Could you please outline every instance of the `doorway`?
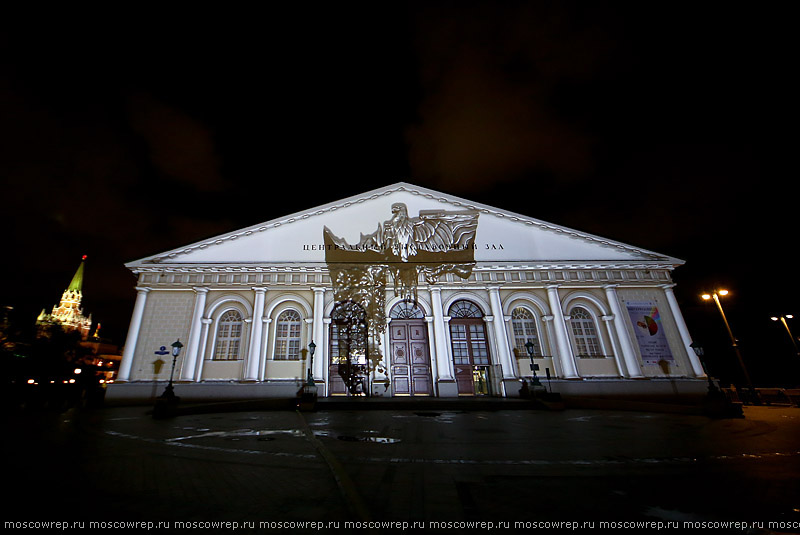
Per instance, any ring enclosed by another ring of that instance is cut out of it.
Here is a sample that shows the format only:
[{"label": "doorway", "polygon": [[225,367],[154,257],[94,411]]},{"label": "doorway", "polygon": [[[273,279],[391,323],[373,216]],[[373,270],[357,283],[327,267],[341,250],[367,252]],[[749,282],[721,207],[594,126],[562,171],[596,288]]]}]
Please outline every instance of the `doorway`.
[{"label": "doorway", "polygon": [[455,377],[459,396],[487,396],[492,395],[490,370],[491,364],[483,314],[475,304],[468,301],[456,301],[450,308],[450,330]]},{"label": "doorway", "polygon": [[390,313],[391,376],[393,395],[398,396],[431,396],[433,392],[430,357],[427,328],[422,310],[413,302],[402,301],[393,307]]}]

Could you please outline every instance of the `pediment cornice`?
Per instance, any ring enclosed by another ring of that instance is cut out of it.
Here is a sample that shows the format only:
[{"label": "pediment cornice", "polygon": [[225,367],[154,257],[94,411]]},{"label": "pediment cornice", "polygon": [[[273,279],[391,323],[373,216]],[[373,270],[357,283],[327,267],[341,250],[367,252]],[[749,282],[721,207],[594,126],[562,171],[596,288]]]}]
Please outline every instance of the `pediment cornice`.
[{"label": "pediment cornice", "polygon": [[[234,231],[125,264],[132,270],[140,270],[146,266],[165,262],[181,264],[180,259],[196,251],[216,247],[243,238],[303,221],[312,219],[399,192],[404,192],[451,206],[455,209],[476,211],[480,214],[492,216],[551,233],[568,237],[606,248],[610,248],[639,257],[646,262],[662,263],[673,267],[684,264],[682,260],[630,245],[519,214],[403,182],[398,183],[278,218],[242,229]],[[187,264],[194,264],[187,259]]]}]

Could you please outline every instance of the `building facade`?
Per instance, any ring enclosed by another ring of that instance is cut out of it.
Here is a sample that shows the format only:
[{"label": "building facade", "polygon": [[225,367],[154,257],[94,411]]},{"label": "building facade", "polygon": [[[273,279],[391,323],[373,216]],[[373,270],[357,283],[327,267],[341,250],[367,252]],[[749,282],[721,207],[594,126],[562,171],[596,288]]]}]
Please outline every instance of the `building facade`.
[{"label": "building facade", "polygon": [[521,382],[535,373],[551,390],[569,394],[614,394],[704,390],[706,374],[690,346],[691,339],[673,292],[672,271],[683,264],[681,260],[406,183],[399,183],[126,264],[137,276],[137,296],[117,381],[108,392],[108,398],[140,397],[153,391],[153,384],[169,380],[173,361],[156,353],[179,339],[184,347],[175,364],[176,393],[183,398],[249,398],[294,395],[311,376],[321,396],[519,396]]}]

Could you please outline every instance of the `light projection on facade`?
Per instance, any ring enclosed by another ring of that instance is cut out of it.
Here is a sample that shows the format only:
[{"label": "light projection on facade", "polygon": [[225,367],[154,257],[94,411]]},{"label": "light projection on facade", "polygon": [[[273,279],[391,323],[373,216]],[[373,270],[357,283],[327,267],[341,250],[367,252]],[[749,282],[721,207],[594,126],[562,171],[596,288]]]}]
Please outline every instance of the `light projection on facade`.
[{"label": "light projection on facade", "polygon": [[332,375],[339,375],[351,394],[366,388],[366,378],[383,360],[380,341],[386,328],[385,302],[387,275],[391,277],[395,294],[410,302],[416,302],[418,282],[422,276],[428,284],[434,284],[443,273],[453,273],[463,279],[468,278],[475,264],[474,255],[475,239],[478,223],[478,212],[473,210],[455,211],[433,210],[419,211],[419,217],[410,217],[405,203],[394,203],[391,207],[392,217],[380,224],[373,233],[366,235],[362,233],[358,244],[349,244],[325,226],[323,230],[327,264],[333,285],[335,301],[349,305],[340,307],[338,321],[344,331],[349,330],[343,326],[365,322],[366,337],[342,337],[333,342],[342,346],[331,349],[337,354]]}]

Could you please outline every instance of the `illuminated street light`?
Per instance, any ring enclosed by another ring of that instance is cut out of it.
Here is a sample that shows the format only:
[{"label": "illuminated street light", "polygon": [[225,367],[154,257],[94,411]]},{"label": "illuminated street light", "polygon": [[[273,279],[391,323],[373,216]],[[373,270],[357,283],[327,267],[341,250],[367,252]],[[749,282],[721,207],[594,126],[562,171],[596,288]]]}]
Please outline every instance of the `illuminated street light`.
[{"label": "illuminated street light", "polygon": [[709,300],[713,299],[716,304],[721,315],[728,333],[731,340],[732,346],[735,352],[753,401],[757,403],[757,397],[739,349],[738,343],[732,332],[731,328],[726,317],[720,301],[719,296],[726,296],[730,293],[726,290],[723,289],[708,293],[701,294],[701,298],[705,300]]},{"label": "illuminated street light", "polygon": [[171,352],[173,359],[170,377],[168,384],[164,392],[161,397],[165,399],[176,401],[178,398],[174,395],[173,379],[174,371],[177,357],[178,357],[183,346],[179,339],[171,345],[172,348]]},{"label": "illuminated street light", "polygon": [[310,344],[308,345],[310,357],[309,361],[309,365],[307,375],[307,386],[314,386],[315,382],[313,378],[312,369],[313,371],[313,360],[316,348],[316,344],[312,340]]},{"label": "illuminated street light", "polygon": [[797,342],[790,329],[785,319],[793,319],[793,315],[789,314],[788,315],[784,315],[780,317],[776,317],[774,316],[770,318],[774,321],[780,321],[784,326],[794,346],[795,351],[798,356],[800,356],[800,351],[798,348]]},{"label": "illuminated street light", "polygon": [[539,380],[536,372],[539,368],[538,364],[534,364],[534,354],[535,346],[529,338],[525,345],[527,351],[529,355],[530,361],[530,367],[532,374],[532,386],[542,386]]}]

